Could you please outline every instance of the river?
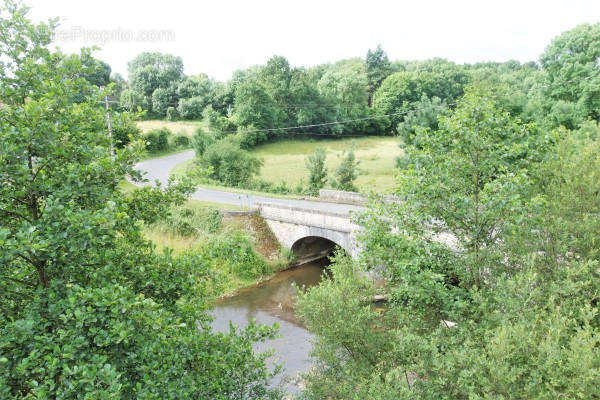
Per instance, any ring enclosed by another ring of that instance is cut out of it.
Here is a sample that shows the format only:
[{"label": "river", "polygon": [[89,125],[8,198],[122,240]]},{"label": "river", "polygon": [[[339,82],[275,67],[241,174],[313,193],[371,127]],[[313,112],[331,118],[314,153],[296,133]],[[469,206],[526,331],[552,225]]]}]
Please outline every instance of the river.
[{"label": "river", "polygon": [[274,380],[273,385],[279,385],[288,393],[298,393],[297,377],[299,373],[307,371],[310,367],[309,353],[312,347],[311,341],[313,337],[295,315],[295,304],[296,290],[293,285],[310,287],[318,284],[324,273],[327,260],[322,260],[303,265],[299,267],[279,272],[270,280],[253,287],[242,289],[233,297],[222,299],[215,303],[212,313],[213,319],[213,329],[223,332],[228,331],[230,322],[237,326],[246,326],[252,319],[261,324],[270,325],[277,322],[279,326],[279,337],[256,345],[254,350],[261,351],[272,349],[276,352],[273,357],[269,360],[269,364],[277,363],[284,366],[284,372]]}]

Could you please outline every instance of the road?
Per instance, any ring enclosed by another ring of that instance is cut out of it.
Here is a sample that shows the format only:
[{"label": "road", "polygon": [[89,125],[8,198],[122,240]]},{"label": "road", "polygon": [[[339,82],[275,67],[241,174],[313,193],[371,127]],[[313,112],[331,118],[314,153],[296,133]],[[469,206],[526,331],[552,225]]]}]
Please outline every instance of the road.
[{"label": "road", "polygon": [[[262,202],[267,202],[311,209],[328,212],[333,212],[347,214],[351,211],[359,210],[363,207],[353,205],[333,203],[329,202],[261,196],[252,194],[238,193],[221,190],[202,188],[198,188],[191,196],[192,199],[223,204],[234,205],[245,207],[253,207]],[[135,165],[136,169],[143,173],[143,177],[149,181],[141,184],[152,185],[158,180],[164,185],[167,183],[171,170],[177,165],[194,158],[194,150],[188,150],[176,154],[145,160]]]}]

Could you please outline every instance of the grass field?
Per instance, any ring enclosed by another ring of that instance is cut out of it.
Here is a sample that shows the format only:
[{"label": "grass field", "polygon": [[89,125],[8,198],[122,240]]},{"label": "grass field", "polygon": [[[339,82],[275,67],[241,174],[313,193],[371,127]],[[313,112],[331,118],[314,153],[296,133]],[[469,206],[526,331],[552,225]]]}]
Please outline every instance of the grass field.
[{"label": "grass field", "polygon": [[[349,150],[354,142],[356,159],[360,161],[359,168],[360,173],[357,179],[356,183],[360,191],[366,193],[373,191],[379,193],[389,193],[395,188],[395,182],[394,175],[396,158],[404,153],[399,146],[399,140],[391,137],[365,137],[352,139],[331,139],[314,141],[310,140],[286,140],[258,146],[251,151],[262,159],[264,163],[259,176],[260,179],[278,184],[283,181],[288,187],[292,188],[302,181],[306,182],[308,173],[305,162],[307,155],[312,154],[317,148],[324,148],[327,152],[327,159],[326,163],[330,176],[341,161],[344,151]],[[189,161],[178,165],[171,172],[175,175],[183,175],[193,161]]]},{"label": "grass field", "polygon": [[137,125],[141,130],[143,134],[149,131],[154,129],[165,128],[169,129],[173,134],[178,134],[182,133],[187,135],[191,137],[195,132],[197,128],[203,126],[203,121],[176,121],[154,120],[137,121]]},{"label": "grass field", "polygon": [[402,154],[398,139],[389,137],[365,137],[365,138],[311,141],[303,140],[287,140],[259,146],[252,151],[264,160],[264,164],[261,170],[260,178],[271,182],[278,183],[283,181],[292,188],[302,180],[307,181],[307,171],[305,163],[306,156],[313,153],[318,147],[327,150],[327,159],[326,163],[330,175],[341,162],[343,151],[351,148],[353,142],[355,146],[355,156],[360,161],[359,168],[360,174],[357,179],[356,184],[361,192],[390,192],[394,187],[394,168],[396,158]]}]

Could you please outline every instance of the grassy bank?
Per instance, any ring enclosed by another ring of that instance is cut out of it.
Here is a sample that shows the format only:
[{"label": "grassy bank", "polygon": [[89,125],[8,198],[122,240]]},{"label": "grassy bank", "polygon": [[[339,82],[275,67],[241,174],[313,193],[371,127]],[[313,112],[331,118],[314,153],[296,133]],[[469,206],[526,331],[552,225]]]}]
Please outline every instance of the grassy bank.
[{"label": "grassy bank", "polygon": [[[192,200],[188,200],[185,204],[172,210],[171,216],[143,228],[143,235],[154,244],[157,252],[172,251],[174,255],[186,253],[195,255],[209,267],[212,285],[210,291],[217,297],[229,294],[240,288],[250,286],[283,268],[289,263],[288,254],[281,247],[264,221],[256,215],[244,215],[224,218],[218,210],[243,210],[239,207]],[[125,193],[135,190],[135,186],[128,182],[121,182],[120,189]]]},{"label": "grassy bank", "polygon": [[263,219],[255,215],[247,215],[231,217],[223,217],[215,207],[196,201],[190,201],[183,206],[174,209],[172,215],[167,219],[145,227],[143,231],[145,236],[155,244],[158,252],[169,248],[176,255],[186,252],[198,255],[202,261],[208,265],[215,283],[212,289],[215,296],[224,296],[240,288],[250,286],[284,268],[289,262],[287,254],[282,249]]}]

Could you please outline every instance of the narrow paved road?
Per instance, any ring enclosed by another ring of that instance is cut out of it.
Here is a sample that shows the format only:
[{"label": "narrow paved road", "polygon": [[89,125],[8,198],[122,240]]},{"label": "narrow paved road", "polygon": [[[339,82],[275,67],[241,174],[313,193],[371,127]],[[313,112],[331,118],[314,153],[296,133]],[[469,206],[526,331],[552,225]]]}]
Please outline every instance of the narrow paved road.
[{"label": "narrow paved road", "polygon": [[[288,199],[230,192],[223,190],[219,190],[200,188],[190,197],[196,200],[247,207],[252,207],[262,202],[268,202],[312,209],[346,214],[350,211],[362,209],[359,206],[326,202],[295,199]],[[136,169],[142,172],[144,178],[149,180],[143,184],[152,185],[157,180],[163,184],[167,183],[171,171],[176,165],[194,158],[194,150],[188,150],[183,152],[167,156],[146,160],[136,164]]]}]

